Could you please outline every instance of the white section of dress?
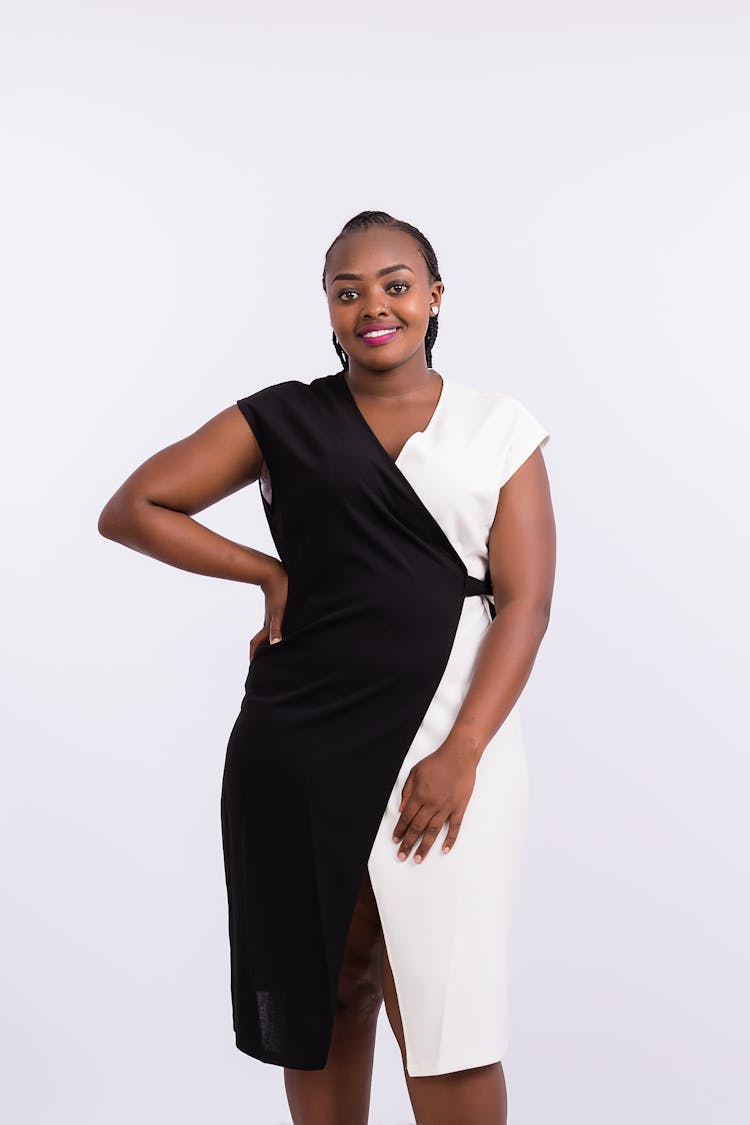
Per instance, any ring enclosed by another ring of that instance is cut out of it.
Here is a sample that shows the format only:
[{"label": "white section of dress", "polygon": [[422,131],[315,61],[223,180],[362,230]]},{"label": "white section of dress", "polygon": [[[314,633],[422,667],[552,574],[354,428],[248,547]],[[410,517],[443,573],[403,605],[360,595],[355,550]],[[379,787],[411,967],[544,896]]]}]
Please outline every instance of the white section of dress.
[{"label": "white section of dress", "polygon": [[[485,595],[466,597],[450,657],[440,683],[404,761],[388,801],[367,864],[378,907],[404,1029],[407,1073],[412,1077],[440,1074],[501,1061],[508,1044],[507,962],[511,911],[525,836],[528,796],[528,775],[517,702],[480,757],[474,787],[456,842],[447,855],[441,850],[449,825],[443,826],[421,865],[413,862],[418,840],[405,861],[399,861],[392,833],[397,822],[403,787],[414,764],[435,750],[448,735],[468,689],[482,638],[492,622]],[[472,575],[483,579],[488,567],[488,540],[500,489],[538,445],[545,446],[550,434],[519,400],[510,395],[474,389],[444,377],[440,400],[426,429],[409,437],[395,463],[445,532]]]}]

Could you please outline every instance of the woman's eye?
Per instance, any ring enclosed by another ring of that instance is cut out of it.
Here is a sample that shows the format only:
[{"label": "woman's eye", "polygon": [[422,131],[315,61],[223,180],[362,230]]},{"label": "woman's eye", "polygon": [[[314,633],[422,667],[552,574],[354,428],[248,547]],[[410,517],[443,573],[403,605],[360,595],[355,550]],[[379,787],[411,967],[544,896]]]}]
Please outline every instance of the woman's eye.
[{"label": "woman's eye", "polygon": [[[387,288],[391,289],[396,288],[401,291],[397,294],[401,296],[403,292],[408,290],[410,287],[408,283],[400,282],[394,282]],[[338,295],[339,299],[345,299],[345,303],[348,303],[348,295],[351,294],[357,295],[357,291],[351,289],[342,291]]]}]

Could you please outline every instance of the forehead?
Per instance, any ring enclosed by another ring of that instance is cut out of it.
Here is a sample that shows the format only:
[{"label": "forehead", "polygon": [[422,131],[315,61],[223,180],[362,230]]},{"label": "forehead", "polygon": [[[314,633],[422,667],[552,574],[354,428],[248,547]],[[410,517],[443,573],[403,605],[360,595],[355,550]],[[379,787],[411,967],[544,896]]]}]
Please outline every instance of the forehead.
[{"label": "forehead", "polygon": [[406,232],[386,227],[373,227],[363,231],[351,232],[340,239],[330,252],[326,265],[326,276],[329,281],[339,272],[361,275],[365,278],[374,276],[379,269],[399,263],[407,265],[413,270],[416,278],[421,278],[426,270],[426,263],[414,238]]}]

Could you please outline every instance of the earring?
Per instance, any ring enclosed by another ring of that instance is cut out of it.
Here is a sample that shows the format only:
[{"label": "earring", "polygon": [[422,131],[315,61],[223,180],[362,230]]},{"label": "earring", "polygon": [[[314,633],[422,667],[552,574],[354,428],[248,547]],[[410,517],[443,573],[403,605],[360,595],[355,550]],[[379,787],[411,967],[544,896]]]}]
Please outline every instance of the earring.
[{"label": "earring", "polygon": [[433,315],[437,315],[437,314],[439,310],[437,305],[432,305],[431,308]]}]

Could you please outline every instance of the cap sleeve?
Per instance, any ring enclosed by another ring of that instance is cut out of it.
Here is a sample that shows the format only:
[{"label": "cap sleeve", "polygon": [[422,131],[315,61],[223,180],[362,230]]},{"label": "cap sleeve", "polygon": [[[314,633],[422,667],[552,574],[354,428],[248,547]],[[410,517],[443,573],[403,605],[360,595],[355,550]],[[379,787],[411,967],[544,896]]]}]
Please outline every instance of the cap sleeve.
[{"label": "cap sleeve", "polygon": [[236,403],[253,433],[262,452],[266,443],[263,403],[265,396],[261,390],[250,395],[237,399]]},{"label": "cap sleeve", "polygon": [[521,401],[511,396],[506,396],[505,405],[511,415],[505,432],[506,436],[504,454],[501,460],[501,471],[500,488],[504,485],[537,447],[544,447],[551,436],[544,426]]},{"label": "cap sleeve", "polygon": [[299,411],[303,403],[304,392],[308,390],[306,385],[297,380],[285,380],[259,389],[251,394],[235,400],[238,407],[255,437],[264,459],[273,475],[279,458],[288,448],[295,410]]}]

